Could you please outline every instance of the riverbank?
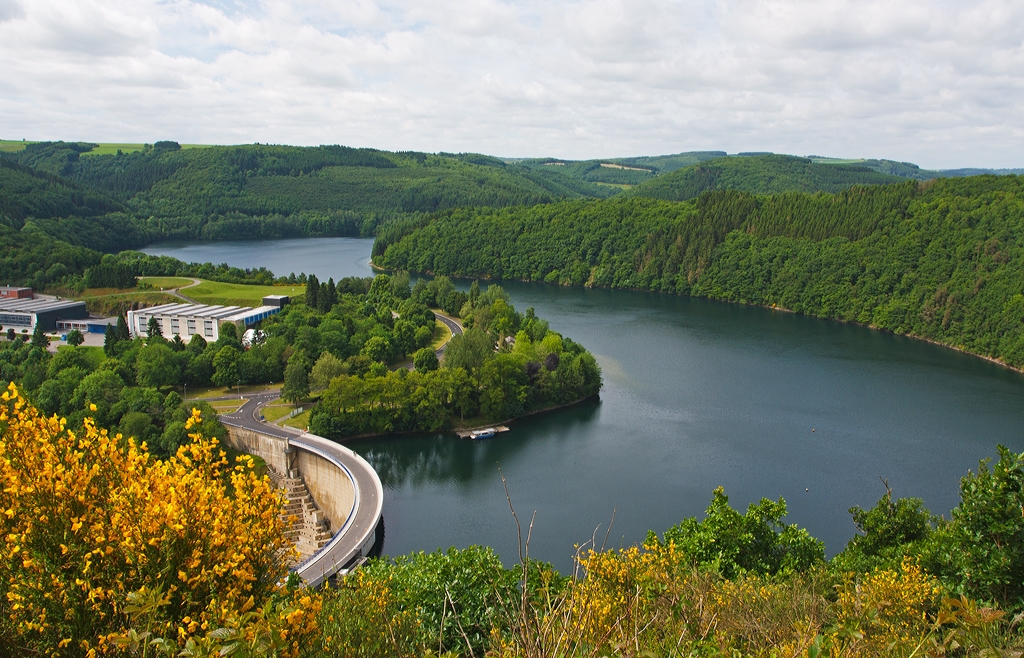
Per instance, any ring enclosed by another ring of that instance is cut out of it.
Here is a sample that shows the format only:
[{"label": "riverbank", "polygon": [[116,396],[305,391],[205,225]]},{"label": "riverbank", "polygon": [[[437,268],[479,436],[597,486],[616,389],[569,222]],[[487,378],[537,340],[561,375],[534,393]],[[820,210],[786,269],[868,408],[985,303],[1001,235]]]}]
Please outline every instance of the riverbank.
[{"label": "riverbank", "polygon": [[406,437],[427,434],[435,434],[439,435],[454,434],[458,432],[467,432],[491,427],[497,425],[512,425],[517,421],[545,414],[578,406],[590,400],[599,400],[601,394],[597,393],[562,405],[558,405],[532,411],[517,417],[500,420],[469,426],[458,425],[450,429],[433,432],[417,430],[382,433],[369,433],[349,436],[333,439],[340,442],[373,440],[394,437]]},{"label": "riverbank", "polygon": [[[913,333],[901,333],[871,324],[809,314],[773,304],[759,304],[699,295],[683,294],[638,288],[585,285],[581,286],[520,279],[506,279],[484,276],[445,275],[454,280],[476,280],[500,283],[506,281],[532,285],[551,285],[559,288],[580,289],[594,289],[646,293],[675,297],[681,297],[706,300],[748,307],[779,311],[847,325],[861,327],[889,334],[918,340],[958,352],[990,362],[1015,372],[1024,374],[1024,367],[1016,367],[998,358],[972,351],[962,346],[947,343]],[[370,265],[373,269],[385,272],[390,272],[395,270],[378,266],[370,260]],[[438,276],[433,271],[411,272],[413,275]]]}]

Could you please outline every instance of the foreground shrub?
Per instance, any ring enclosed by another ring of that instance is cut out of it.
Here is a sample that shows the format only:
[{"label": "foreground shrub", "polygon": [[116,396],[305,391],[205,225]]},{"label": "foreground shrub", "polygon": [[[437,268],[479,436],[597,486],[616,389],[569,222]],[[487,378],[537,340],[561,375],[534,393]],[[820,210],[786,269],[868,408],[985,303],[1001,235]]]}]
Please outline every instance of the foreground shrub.
[{"label": "foreground shrub", "polygon": [[[0,548],[0,649],[11,655],[89,656],[122,650],[147,632],[148,642],[160,638],[175,648],[205,643],[223,645],[253,639],[260,627],[293,652],[302,636],[313,631],[314,599],[297,598],[280,587],[291,548],[283,534],[279,498],[266,478],[257,478],[247,460],[231,469],[215,442],[193,433],[191,442],[166,461],[152,459],[144,444],[100,429],[88,418],[81,433],[70,431],[62,418],[41,416],[12,385],[0,397],[0,482]],[[187,426],[201,422],[196,412]]]}]

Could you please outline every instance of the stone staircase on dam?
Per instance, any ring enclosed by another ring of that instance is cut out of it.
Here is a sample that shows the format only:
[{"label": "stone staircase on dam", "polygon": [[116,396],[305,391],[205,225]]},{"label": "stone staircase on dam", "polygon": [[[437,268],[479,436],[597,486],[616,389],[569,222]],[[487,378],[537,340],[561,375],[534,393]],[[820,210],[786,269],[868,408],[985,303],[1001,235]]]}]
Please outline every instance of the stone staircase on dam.
[{"label": "stone staircase on dam", "polygon": [[329,542],[332,537],[330,522],[322,510],[318,509],[301,475],[294,469],[287,477],[270,470],[270,477],[276,486],[284,491],[285,501],[281,515],[287,529],[285,535],[295,546],[299,554],[296,564],[304,561]]}]

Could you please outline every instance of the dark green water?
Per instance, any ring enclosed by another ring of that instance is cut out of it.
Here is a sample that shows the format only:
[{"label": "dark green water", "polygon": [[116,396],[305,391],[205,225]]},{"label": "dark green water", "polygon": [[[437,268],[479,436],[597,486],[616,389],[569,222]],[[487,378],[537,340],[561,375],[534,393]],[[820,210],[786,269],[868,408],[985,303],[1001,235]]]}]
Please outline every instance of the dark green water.
[{"label": "dark green water", "polygon": [[[846,509],[854,505],[871,506],[885,491],[878,477],[887,478],[897,496],[920,496],[935,513],[946,513],[957,504],[959,478],[1002,443],[1024,451],[1024,376],[951,350],[862,328],[763,309],[654,294],[507,283],[517,309],[533,306],[552,328],[584,344],[598,357],[606,378],[600,401],[514,423],[512,431],[488,442],[465,442],[449,436],[404,437],[351,444],[376,466],[385,485],[385,553],[396,554],[477,543],[494,546],[508,563],[516,559],[516,533],[497,470],[500,464],[521,520],[537,513],[530,554],[567,569],[575,545],[596,536],[601,545],[614,510],[615,520],[607,544],[616,546],[640,542],[648,529],[661,531],[688,515],[701,515],[715,486],[724,486],[735,508],[764,497],[787,499],[789,518],[825,541],[831,555],[855,533]],[[146,251],[194,260],[197,249],[213,249],[200,259],[240,266],[266,266],[277,273],[306,270],[322,278],[368,273],[369,241],[323,239],[153,248]]]}]

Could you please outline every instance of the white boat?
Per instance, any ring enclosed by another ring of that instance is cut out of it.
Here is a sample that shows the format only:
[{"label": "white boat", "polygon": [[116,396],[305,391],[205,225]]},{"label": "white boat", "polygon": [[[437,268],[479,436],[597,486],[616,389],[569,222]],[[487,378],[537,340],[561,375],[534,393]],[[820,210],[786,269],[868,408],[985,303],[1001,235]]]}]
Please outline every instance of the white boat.
[{"label": "white boat", "polygon": [[483,439],[493,438],[497,431],[493,428],[484,428],[482,429],[473,431],[470,438],[474,440]]}]

